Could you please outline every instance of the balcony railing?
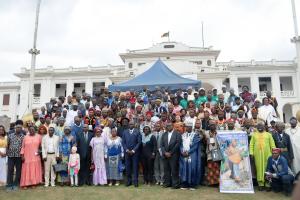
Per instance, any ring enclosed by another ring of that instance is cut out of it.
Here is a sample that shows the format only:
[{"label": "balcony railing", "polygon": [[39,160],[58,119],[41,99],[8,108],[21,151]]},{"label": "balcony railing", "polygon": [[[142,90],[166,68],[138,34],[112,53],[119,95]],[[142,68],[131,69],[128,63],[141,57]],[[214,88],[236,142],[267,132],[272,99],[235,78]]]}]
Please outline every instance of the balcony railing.
[{"label": "balcony railing", "polygon": [[33,97],[33,104],[40,104],[40,97]]},{"label": "balcony railing", "polygon": [[295,97],[295,94],[293,90],[289,90],[285,91],[281,91],[281,97]]},{"label": "balcony railing", "polygon": [[[281,92],[280,96],[283,97],[295,97],[295,92],[292,90],[288,90],[284,91],[281,91]],[[262,97],[262,98],[266,96],[266,91],[260,91],[260,97]],[[271,90],[272,96],[274,96],[273,92]]]}]

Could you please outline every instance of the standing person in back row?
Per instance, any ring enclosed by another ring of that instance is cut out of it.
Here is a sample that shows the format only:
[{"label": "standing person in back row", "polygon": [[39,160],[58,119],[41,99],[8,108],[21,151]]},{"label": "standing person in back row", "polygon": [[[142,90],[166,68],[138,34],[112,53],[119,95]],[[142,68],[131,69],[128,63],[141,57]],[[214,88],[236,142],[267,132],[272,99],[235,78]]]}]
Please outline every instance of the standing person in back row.
[{"label": "standing person in back row", "polygon": [[132,172],[133,174],[133,182],[135,187],[138,187],[138,166],[139,162],[140,148],[142,141],[141,135],[139,131],[139,130],[134,128],[135,125],[133,121],[129,121],[129,129],[126,129],[123,133],[122,143],[124,151],[125,151],[125,161],[127,177],[127,182],[126,187],[130,186],[132,183]]},{"label": "standing person in back row", "polygon": [[174,189],[178,189],[179,187],[179,160],[180,154],[181,136],[178,132],[174,130],[173,125],[171,122],[167,123],[166,128],[167,132],[164,133],[162,137],[161,146],[161,152],[163,156],[164,168],[164,183],[163,187],[171,187]]},{"label": "standing person in back row", "polygon": [[[7,191],[16,190],[17,190],[20,183],[21,173],[22,163],[21,154],[20,154],[24,137],[23,131],[22,129],[22,125],[18,124],[15,128],[15,132],[11,133],[8,137],[7,148],[8,166],[7,179]],[[14,170],[15,172],[15,179],[14,176]]]}]

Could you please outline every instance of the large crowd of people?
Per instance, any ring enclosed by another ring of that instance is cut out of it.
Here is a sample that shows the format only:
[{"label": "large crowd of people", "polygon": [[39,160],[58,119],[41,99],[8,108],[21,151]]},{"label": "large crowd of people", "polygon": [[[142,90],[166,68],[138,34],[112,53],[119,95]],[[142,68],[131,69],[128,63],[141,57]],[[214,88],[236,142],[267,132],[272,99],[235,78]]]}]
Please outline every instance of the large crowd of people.
[{"label": "large crowd of people", "polygon": [[[144,184],[193,190],[203,185],[218,186],[220,177],[220,160],[213,159],[213,151],[219,148],[216,136],[219,130],[226,131],[242,130],[247,133],[249,140],[249,150],[253,179],[259,190],[273,191],[278,192],[283,191],[286,195],[290,194],[293,188],[293,183],[300,171],[300,130],[296,117],[291,117],[288,127],[281,121],[277,111],[277,100],[268,91],[262,100],[257,99],[256,95],[251,93],[247,86],[243,86],[242,91],[239,95],[231,88],[228,93],[224,85],[219,93],[216,88],[207,91],[203,88],[189,88],[185,90],[179,89],[175,91],[157,87],[154,91],[148,91],[146,87],[142,91],[112,92],[105,90],[92,96],[85,93],[79,95],[74,92],[68,98],[63,97],[53,98],[40,109],[32,111],[32,115],[12,123],[9,130],[5,130],[4,126],[0,126],[0,184],[6,185],[7,191],[12,191],[21,188],[35,187],[42,184],[46,187],[60,185],[78,186],[87,185],[100,185],[117,186],[121,184],[139,186],[139,175],[143,174]],[[238,175],[232,174],[234,180],[239,181]]]}]

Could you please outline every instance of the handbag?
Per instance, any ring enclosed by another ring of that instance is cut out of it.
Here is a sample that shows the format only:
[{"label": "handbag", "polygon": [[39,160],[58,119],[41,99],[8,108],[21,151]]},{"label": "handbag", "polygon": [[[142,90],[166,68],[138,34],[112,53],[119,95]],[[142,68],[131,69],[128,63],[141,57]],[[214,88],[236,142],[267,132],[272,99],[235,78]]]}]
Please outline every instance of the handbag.
[{"label": "handbag", "polygon": [[221,152],[220,148],[215,149],[211,150],[211,153],[212,161],[216,162],[219,161],[223,160],[223,156]]},{"label": "handbag", "polygon": [[59,172],[63,172],[63,171],[67,172],[68,170],[68,165],[64,163],[59,163],[54,165],[53,164],[53,168],[56,173]]}]

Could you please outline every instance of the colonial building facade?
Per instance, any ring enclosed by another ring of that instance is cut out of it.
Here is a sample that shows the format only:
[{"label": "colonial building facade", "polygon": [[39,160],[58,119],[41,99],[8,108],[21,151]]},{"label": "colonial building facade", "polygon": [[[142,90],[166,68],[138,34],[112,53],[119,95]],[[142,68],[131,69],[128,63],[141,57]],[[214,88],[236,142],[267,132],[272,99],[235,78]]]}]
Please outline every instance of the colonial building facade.
[{"label": "colonial building facade", "polygon": [[[51,99],[51,97],[68,96],[74,91],[80,94],[84,91],[90,94],[97,92],[111,84],[122,82],[140,74],[151,67],[154,62],[159,58],[172,70],[176,73],[184,77],[201,80],[204,88],[209,89],[216,88],[220,90],[223,84],[228,88],[233,88],[237,94],[241,92],[242,86],[247,85],[252,92],[257,94],[260,99],[265,95],[266,91],[271,91],[273,95],[278,99],[278,111],[283,121],[285,121],[295,114],[299,108],[300,96],[297,92],[298,83],[300,83],[296,74],[297,66],[295,60],[287,61],[279,61],[275,60],[267,61],[258,61],[252,60],[248,62],[216,62],[221,51],[211,48],[191,47],[179,42],[161,42],[147,49],[135,50],[128,50],[120,55],[125,65],[94,67],[95,66],[81,67],[55,68],[51,66],[44,68],[36,69],[34,83],[34,95],[33,108],[39,108]],[[30,69],[22,68],[20,72],[14,74],[21,80],[17,82],[6,82],[0,83],[0,98],[4,101],[0,103],[0,115],[7,115],[13,120],[20,118],[28,112],[29,86],[29,79]]]}]

